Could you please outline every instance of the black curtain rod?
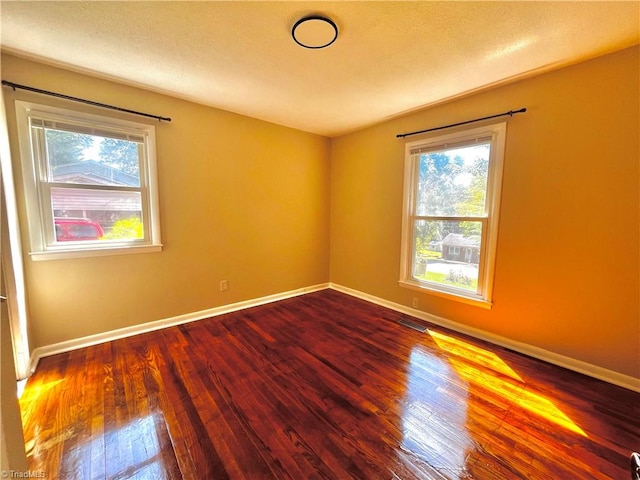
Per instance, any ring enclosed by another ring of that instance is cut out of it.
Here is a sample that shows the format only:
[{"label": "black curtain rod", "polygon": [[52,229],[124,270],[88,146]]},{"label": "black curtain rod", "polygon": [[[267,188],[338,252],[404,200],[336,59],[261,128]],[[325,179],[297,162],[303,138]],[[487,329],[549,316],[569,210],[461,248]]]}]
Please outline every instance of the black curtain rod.
[{"label": "black curtain rod", "polygon": [[4,80],[2,80],[1,85],[11,87],[15,92],[15,89],[21,89],[37,93],[56,97],[87,104],[94,106],[110,109],[155,119],[159,121],[164,121],[171,122],[171,118],[140,112],[119,107],[70,96],[40,89],[18,84]]},{"label": "black curtain rod", "polygon": [[447,125],[413,132],[400,134],[395,135],[398,138],[402,138],[423,133],[449,128],[462,125],[480,121],[499,117],[508,115],[511,116],[518,113],[522,113],[526,112],[527,108],[523,108],[514,111],[512,110],[506,112],[498,114],[475,119],[457,123]]}]

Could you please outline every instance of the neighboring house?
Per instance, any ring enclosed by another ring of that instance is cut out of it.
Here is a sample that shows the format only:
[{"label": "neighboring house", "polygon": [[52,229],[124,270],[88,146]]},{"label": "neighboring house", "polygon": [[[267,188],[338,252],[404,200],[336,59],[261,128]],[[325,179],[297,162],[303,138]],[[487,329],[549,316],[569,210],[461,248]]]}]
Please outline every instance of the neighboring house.
[{"label": "neighboring house", "polygon": [[449,233],[442,241],[442,259],[447,260],[478,264],[479,263],[480,237],[479,235],[473,235],[466,237],[461,234]]},{"label": "neighboring house", "polygon": [[[88,218],[99,223],[105,230],[109,228],[117,221],[121,219],[140,216],[141,206],[141,200],[139,192],[130,192],[103,190],[86,190],[67,188],[57,188],[52,194],[53,209],[55,217],[75,217]],[[56,167],[53,172],[54,177],[57,182],[75,184],[139,186],[139,181],[138,177],[93,160],[86,160]]]}]

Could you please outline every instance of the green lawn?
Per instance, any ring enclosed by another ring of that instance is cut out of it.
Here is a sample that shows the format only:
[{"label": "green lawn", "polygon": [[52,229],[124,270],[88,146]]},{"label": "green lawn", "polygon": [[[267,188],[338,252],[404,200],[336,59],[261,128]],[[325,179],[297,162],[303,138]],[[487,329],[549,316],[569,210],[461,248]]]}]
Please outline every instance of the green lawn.
[{"label": "green lawn", "polygon": [[417,278],[436,283],[447,285],[449,285],[467,290],[476,291],[477,287],[477,279],[472,279],[470,284],[459,282],[454,282],[447,278],[447,274],[434,272],[427,272],[423,275],[417,277]]}]

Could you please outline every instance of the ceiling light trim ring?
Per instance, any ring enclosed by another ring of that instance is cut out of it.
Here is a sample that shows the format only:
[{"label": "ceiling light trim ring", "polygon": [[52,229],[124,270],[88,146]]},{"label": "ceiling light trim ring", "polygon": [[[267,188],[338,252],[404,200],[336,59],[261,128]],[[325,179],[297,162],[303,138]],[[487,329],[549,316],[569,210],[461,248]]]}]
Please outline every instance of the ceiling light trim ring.
[{"label": "ceiling light trim ring", "polygon": [[[326,17],[317,15],[313,15],[304,17],[297,21],[292,28],[291,35],[294,41],[301,46],[308,49],[320,49],[325,48],[334,43],[338,36],[338,27],[332,20]],[[310,22],[311,21],[317,21],[324,22],[333,29],[333,35],[331,39],[327,38],[323,43],[315,45],[311,45],[300,40],[296,36],[296,30],[306,22]]]}]

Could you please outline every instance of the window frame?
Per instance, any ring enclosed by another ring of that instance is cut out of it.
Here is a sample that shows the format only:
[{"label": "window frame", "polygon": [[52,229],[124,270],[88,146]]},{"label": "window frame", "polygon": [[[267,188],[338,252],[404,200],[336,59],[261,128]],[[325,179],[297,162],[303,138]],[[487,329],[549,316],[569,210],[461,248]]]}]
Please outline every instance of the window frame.
[{"label": "window frame", "polygon": [[[30,242],[30,258],[34,260],[44,260],[113,255],[159,252],[162,248],[160,227],[155,142],[155,129],[153,125],[26,101],[16,100],[15,104],[29,238]],[[113,134],[115,139],[124,134],[142,138],[142,153],[139,167],[140,187],[63,183],[48,179],[48,160],[41,150],[44,139],[33,133],[32,120],[37,121],[51,121],[78,126],[79,133],[88,128],[97,131],[96,135]],[[90,191],[95,190],[140,192],[144,238],[126,240],[55,242],[51,188],[57,187]]]},{"label": "window frame", "polygon": [[[492,305],[493,286],[498,235],[499,213],[500,208],[506,136],[506,122],[501,122],[421,139],[416,141],[406,143],[405,149],[400,276],[398,282],[400,286],[472,305],[490,309]],[[434,152],[471,143],[480,139],[487,139],[491,143],[485,202],[485,212],[480,216],[453,216],[417,215],[417,203],[419,172],[419,155],[410,153],[419,148]],[[480,221],[482,225],[482,233],[479,251],[478,284],[476,292],[417,279],[413,276],[414,268],[415,224],[421,220],[432,221],[443,220],[466,221]]]}]

